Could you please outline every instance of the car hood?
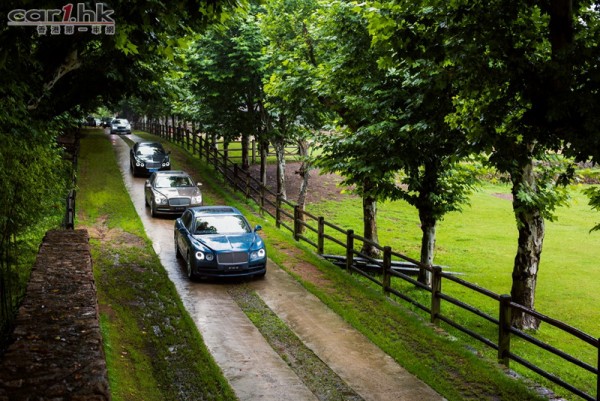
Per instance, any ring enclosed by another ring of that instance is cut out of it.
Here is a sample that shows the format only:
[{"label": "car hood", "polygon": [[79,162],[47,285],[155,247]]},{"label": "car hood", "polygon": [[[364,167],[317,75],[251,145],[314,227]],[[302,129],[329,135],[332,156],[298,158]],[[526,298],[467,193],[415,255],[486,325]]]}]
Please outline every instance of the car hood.
[{"label": "car hood", "polygon": [[159,188],[155,190],[168,198],[179,197],[189,197],[196,196],[200,195],[200,190],[196,187],[182,187],[178,188]]},{"label": "car hood", "polygon": [[254,233],[248,233],[244,234],[220,235],[194,235],[194,238],[209,248],[216,252],[223,251],[249,251],[255,242],[259,244],[263,241]]},{"label": "car hood", "polygon": [[138,155],[137,154],[136,159],[141,160],[147,162],[161,162],[166,158],[166,154],[154,154],[152,155]]}]

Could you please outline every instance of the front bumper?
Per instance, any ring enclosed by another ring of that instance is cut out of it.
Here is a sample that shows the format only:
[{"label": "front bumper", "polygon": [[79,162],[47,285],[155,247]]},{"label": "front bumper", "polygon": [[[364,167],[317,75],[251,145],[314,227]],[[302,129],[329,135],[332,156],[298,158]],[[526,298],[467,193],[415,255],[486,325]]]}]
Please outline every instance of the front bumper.
[{"label": "front bumper", "polygon": [[155,211],[156,213],[161,214],[171,214],[175,215],[182,214],[187,208],[191,207],[202,206],[202,204],[175,205],[166,205],[156,204]]},{"label": "front bumper", "polygon": [[130,135],[131,133],[131,129],[121,128],[111,128],[111,134],[125,134]]},{"label": "front bumper", "polygon": [[254,276],[264,276],[266,273],[266,260],[256,262],[230,265],[220,264],[197,263],[192,268],[192,272],[196,277],[207,278],[243,277]]}]

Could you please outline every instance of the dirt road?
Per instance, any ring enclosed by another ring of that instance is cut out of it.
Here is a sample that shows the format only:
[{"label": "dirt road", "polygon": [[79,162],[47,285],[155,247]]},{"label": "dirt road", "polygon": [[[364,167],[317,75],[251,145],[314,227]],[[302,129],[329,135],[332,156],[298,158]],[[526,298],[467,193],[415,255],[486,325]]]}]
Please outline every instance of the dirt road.
[{"label": "dirt road", "polygon": [[[129,146],[121,137],[111,136],[126,186],[153,246],[189,313],[202,335],[207,346],[233,388],[240,400],[280,401],[285,400],[318,400],[299,377],[273,349],[232,298],[228,289],[238,283],[220,284],[189,281],[174,253],[173,236],[174,219],[170,218],[152,218],[144,203],[144,178],[134,178],[129,171]],[[439,394],[407,372],[361,334],[346,323],[275,264],[269,261],[267,274],[264,280],[253,281],[248,284],[268,306],[295,332],[297,336],[351,388],[365,400],[381,401],[418,400],[423,401],[444,399]],[[133,136],[128,136],[133,140],[141,140]]]}]

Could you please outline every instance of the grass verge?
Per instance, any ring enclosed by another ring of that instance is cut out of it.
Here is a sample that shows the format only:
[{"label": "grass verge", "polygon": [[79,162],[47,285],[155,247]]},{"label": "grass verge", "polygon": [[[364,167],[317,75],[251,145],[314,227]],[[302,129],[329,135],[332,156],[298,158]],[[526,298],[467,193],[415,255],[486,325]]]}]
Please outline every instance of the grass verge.
[{"label": "grass verge", "polygon": [[92,252],[103,336],[113,400],[234,400],[235,395],[205,346],[196,327],[181,303],[174,286],[168,277],[144,232],[143,228],[124,185],[107,135],[98,130],[89,130],[81,142],[78,182],[77,226],[90,230]]}]

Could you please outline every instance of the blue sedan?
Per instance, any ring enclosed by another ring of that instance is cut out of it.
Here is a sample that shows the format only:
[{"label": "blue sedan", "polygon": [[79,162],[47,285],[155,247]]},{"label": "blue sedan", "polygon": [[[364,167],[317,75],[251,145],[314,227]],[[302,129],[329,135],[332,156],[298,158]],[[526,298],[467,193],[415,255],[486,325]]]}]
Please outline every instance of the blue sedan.
[{"label": "blue sedan", "polygon": [[266,274],[267,252],[263,241],[257,232],[262,228],[258,225],[253,229],[240,211],[235,208],[227,206],[200,206],[188,208],[181,217],[176,220],[174,228],[174,242],[176,257],[185,259],[187,276],[191,279],[195,277],[213,278],[220,277],[234,277],[253,276],[262,277]]}]

